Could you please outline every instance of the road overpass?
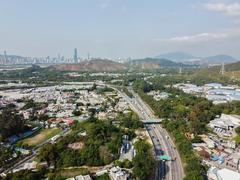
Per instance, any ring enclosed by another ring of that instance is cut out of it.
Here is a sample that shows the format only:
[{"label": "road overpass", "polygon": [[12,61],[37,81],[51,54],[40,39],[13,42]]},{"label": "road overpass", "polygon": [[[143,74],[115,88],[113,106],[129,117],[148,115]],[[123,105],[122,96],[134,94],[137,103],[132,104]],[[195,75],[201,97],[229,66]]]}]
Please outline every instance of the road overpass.
[{"label": "road overpass", "polygon": [[145,124],[160,124],[162,121],[162,119],[145,119],[147,120],[143,120],[141,121]]}]

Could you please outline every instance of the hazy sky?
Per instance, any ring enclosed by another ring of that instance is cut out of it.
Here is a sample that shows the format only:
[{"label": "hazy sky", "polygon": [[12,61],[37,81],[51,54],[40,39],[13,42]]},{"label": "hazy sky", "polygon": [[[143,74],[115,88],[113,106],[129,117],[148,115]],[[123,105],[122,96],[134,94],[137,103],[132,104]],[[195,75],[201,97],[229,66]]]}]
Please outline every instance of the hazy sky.
[{"label": "hazy sky", "polygon": [[10,54],[17,54],[25,56],[37,56],[35,57],[55,56],[59,53],[65,56],[72,56],[74,48],[77,48],[80,57],[86,57],[88,52],[95,57],[110,57],[114,58],[119,57],[139,57],[154,56],[162,53],[174,51],[182,51],[191,53],[198,56],[206,56],[218,54],[228,54],[236,57],[240,59],[240,0],[0,0],[0,55],[5,50]]}]

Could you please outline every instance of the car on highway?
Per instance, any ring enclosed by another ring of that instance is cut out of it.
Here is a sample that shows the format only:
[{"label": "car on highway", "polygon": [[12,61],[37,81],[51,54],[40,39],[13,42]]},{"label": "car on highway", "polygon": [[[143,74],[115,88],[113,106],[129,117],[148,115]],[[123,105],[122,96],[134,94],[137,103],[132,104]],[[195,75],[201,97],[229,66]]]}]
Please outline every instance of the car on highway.
[{"label": "car on highway", "polygon": [[158,154],[161,156],[165,155],[164,154],[164,152],[161,148],[159,151],[158,149]]}]

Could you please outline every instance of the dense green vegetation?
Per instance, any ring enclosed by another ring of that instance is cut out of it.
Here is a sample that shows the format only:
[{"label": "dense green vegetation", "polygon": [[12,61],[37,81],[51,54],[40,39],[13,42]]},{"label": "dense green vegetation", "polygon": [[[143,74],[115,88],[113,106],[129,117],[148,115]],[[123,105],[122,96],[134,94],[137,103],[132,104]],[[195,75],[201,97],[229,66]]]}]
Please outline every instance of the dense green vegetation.
[{"label": "dense green vegetation", "polygon": [[217,82],[225,85],[228,84],[236,84],[236,81],[226,76],[223,76],[219,74],[219,72],[216,74],[207,73],[203,70],[197,70],[194,69],[190,70],[181,75],[178,74],[174,74],[170,76],[158,76],[158,75],[151,79],[152,82],[154,82],[154,85],[162,85],[160,86],[167,85],[172,85],[178,83],[192,83],[198,85],[203,85],[207,83]]},{"label": "dense green vegetation", "polygon": [[184,133],[188,132],[186,130],[186,125],[185,121],[181,120],[174,121],[168,120],[164,120],[163,123],[164,128],[165,128],[171,133],[172,137],[174,137],[176,145],[181,156],[183,162],[186,163],[185,169],[185,173],[186,175],[185,180],[197,180],[204,179],[202,175],[203,174],[205,173],[203,168],[200,163],[200,160],[196,154],[194,154],[191,143],[191,141],[187,140],[184,134]]},{"label": "dense green vegetation", "polygon": [[106,174],[96,177],[96,180],[111,180],[108,174]]},{"label": "dense green vegetation", "polygon": [[[70,172],[62,168],[81,166],[83,165],[90,166],[97,166],[109,164],[119,158],[119,150],[122,144],[123,135],[129,135],[130,140],[135,137],[134,130],[142,126],[142,124],[135,113],[131,112],[127,114],[120,113],[115,121],[119,122],[117,126],[113,124],[110,120],[101,121],[93,117],[86,121],[76,124],[71,128],[71,132],[67,135],[63,137],[54,144],[49,143],[41,147],[37,157],[40,162],[46,161],[49,168],[51,166],[55,168],[49,172],[45,171],[43,175],[42,172],[22,171],[13,174],[9,174],[7,178],[18,179],[22,174],[28,179],[34,178],[35,179],[39,179],[47,176],[50,179],[65,179],[69,173],[75,175],[90,173],[85,171],[77,174],[74,169]],[[151,153],[151,147],[145,140],[140,140],[134,145],[138,153],[132,162],[127,160],[123,162],[121,166],[127,168],[133,168],[135,173],[133,174],[140,179],[145,179],[154,168],[154,160]],[[74,143],[79,143],[81,144],[79,149],[72,149],[69,145]],[[103,176],[97,178],[99,179],[110,179],[106,174]],[[81,134],[86,131],[86,136]],[[144,159],[147,159],[147,164]]]},{"label": "dense green vegetation", "polygon": [[[186,175],[185,179],[203,179],[202,173],[204,173],[204,168],[202,167],[198,158],[194,153],[192,149],[191,142],[185,137],[185,133],[189,132],[194,133],[197,139],[197,135],[208,131],[206,124],[216,116],[216,115],[220,115],[222,111],[218,106],[214,106],[211,102],[203,98],[197,97],[187,94],[183,93],[183,92],[170,87],[167,88],[156,84],[149,85],[149,84],[143,81],[137,81],[134,86],[135,91],[138,91],[143,100],[147,102],[159,117],[165,119],[165,121],[163,121],[163,125],[168,131],[173,136],[182,159],[184,163],[186,163],[185,169]],[[156,101],[145,93],[151,90],[163,90],[171,94],[169,98],[165,100]]]},{"label": "dense green vegetation", "polygon": [[26,127],[25,126],[25,121],[22,116],[17,113],[17,111],[10,109],[4,109],[0,115],[0,137],[1,137],[0,139],[3,140],[11,136],[11,135],[15,135],[19,133],[23,132]]},{"label": "dense green vegetation", "polygon": [[12,156],[13,152],[11,148],[8,148],[1,145],[0,148],[0,167],[4,167],[3,166],[7,164],[5,163],[9,163],[9,161]]},{"label": "dense green vegetation", "polygon": [[9,180],[37,180],[44,179],[46,170],[45,169],[41,169],[37,171],[25,170],[23,170],[15,173],[11,173],[7,174],[8,175],[4,178],[2,179]]},{"label": "dense green vegetation", "polygon": [[153,172],[155,165],[155,161],[152,154],[150,144],[145,140],[138,140],[134,145],[134,146],[136,150],[136,155],[133,159],[133,172],[134,176],[138,178],[139,180],[143,180],[148,179],[152,172]]},{"label": "dense green vegetation", "polygon": [[113,92],[114,90],[113,89],[106,86],[103,88],[101,88],[97,89],[97,93],[102,94],[106,92]]},{"label": "dense green vegetation", "polygon": [[47,176],[49,180],[67,180],[65,179],[70,178],[80,175],[85,175],[89,174],[89,171],[85,168],[71,168],[69,169],[59,169],[48,173]]},{"label": "dense green vegetation", "polygon": [[122,168],[126,168],[131,169],[133,166],[132,162],[130,160],[126,159],[123,161],[116,160],[116,161],[114,162],[115,166],[118,166]]},{"label": "dense green vegetation", "polygon": [[[174,139],[183,161],[187,165],[185,166],[186,178],[184,179],[203,179],[202,173],[203,175],[205,173],[205,169],[201,165],[197,155],[195,155],[192,149],[191,143],[200,141],[198,135],[204,133],[208,132],[207,124],[213,119],[217,116],[219,116],[223,113],[230,114],[235,114],[240,115],[240,102],[232,102],[224,104],[219,105],[215,105],[211,102],[204,98],[194,96],[173,88],[171,85],[182,82],[190,82],[201,85],[207,83],[214,81],[216,77],[210,77],[192,76],[188,78],[181,76],[176,76],[174,77],[166,77],[162,78],[160,77],[152,79],[151,84],[144,81],[139,80],[135,81],[134,87],[135,91],[137,91],[144,101],[148,103],[154,111],[157,116],[164,119],[163,125],[168,131]],[[155,101],[152,96],[148,96],[146,93],[152,90],[158,90],[167,92],[171,94],[169,98],[165,100]],[[190,133],[188,132],[195,134],[195,138],[190,141],[185,137],[185,133]],[[225,78],[222,78],[221,81],[216,82],[227,83],[229,79]],[[240,143],[240,136],[238,135],[235,139],[237,143]],[[236,129],[236,132],[239,133],[240,129]]]},{"label": "dense green vegetation", "polygon": [[20,80],[25,83],[33,83],[37,85],[51,84],[50,81],[55,85],[62,82],[63,80],[65,81],[80,82],[88,82],[93,81],[97,79],[103,81],[110,81],[115,79],[115,77],[114,77],[103,75],[92,76],[89,72],[81,72],[80,75],[81,76],[73,77],[66,74],[71,72],[69,71],[60,71],[54,70],[50,68],[42,68],[36,65],[34,65],[31,67],[26,69],[9,71],[1,71],[0,74],[0,80]]},{"label": "dense green vegetation", "polygon": [[220,110],[221,109],[223,113],[228,114],[233,114],[240,115],[240,101],[232,101],[234,102],[230,102],[225,104],[221,104],[217,106]]},{"label": "dense green vegetation", "polygon": [[119,121],[121,126],[129,129],[134,129],[132,130],[136,129],[141,128],[143,127],[143,123],[139,120],[139,118],[136,113],[132,112],[127,114],[119,113],[116,119]]},{"label": "dense green vegetation", "polygon": [[[149,104],[154,111],[157,116],[161,118],[175,120],[185,120],[186,127],[185,127],[187,131],[192,132],[190,133],[200,134],[207,131],[206,124],[216,116],[221,114],[222,110],[218,106],[214,106],[211,102],[204,98],[198,97],[188,94],[184,93],[181,91],[173,88],[155,87],[144,82],[140,82],[139,84],[135,84],[135,89],[140,95],[143,99],[145,101]],[[171,94],[169,98],[165,100],[155,101],[152,96],[147,95],[145,92],[152,90],[157,90],[161,90],[167,92]]]},{"label": "dense green vegetation", "polygon": [[[119,157],[119,149],[122,143],[122,138],[124,134],[128,134],[131,139],[135,136],[134,132],[131,128],[135,128],[135,124],[132,125],[132,127],[128,129],[119,128],[115,126],[109,121],[102,121],[92,118],[87,121],[77,124],[72,128],[72,132],[65,137],[60,139],[55,145],[49,144],[41,148],[39,155],[39,160],[47,161],[49,166],[53,165],[57,168],[65,167],[86,165],[93,166],[105,165],[110,163]],[[82,144],[81,149],[77,150],[72,149],[68,147],[69,144],[78,142]],[[87,137],[79,135],[79,132],[83,132],[86,131]],[[124,115],[122,118],[124,119]],[[130,116],[125,119],[130,117]]]}]

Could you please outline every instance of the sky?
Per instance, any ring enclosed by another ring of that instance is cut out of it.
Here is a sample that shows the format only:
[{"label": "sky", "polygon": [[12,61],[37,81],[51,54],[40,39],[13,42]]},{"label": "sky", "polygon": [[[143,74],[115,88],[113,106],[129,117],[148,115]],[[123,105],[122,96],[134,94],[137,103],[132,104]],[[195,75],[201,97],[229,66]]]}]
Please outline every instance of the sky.
[{"label": "sky", "polygon": [[118,58],[133,58],[152,57],[164,53],[176,51],[180,51],[190,53],[197,56],[210,56],[218,54],[228,54],[240,59],[240,0],[0,0],[0,55],[6,50],[8,54],[15,54],[24,56],[41,57],[49,56],[56,57],[58,53],[62,56],[69,57],[73,56],[73,50],[77,47],[79,57],[86,58],[88,53],[93,57]]}]

